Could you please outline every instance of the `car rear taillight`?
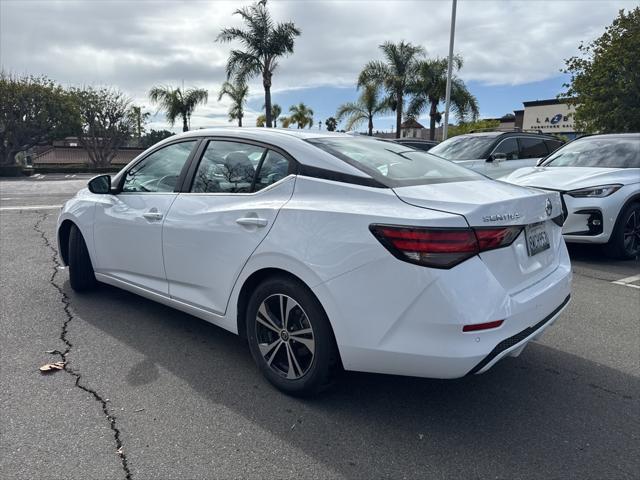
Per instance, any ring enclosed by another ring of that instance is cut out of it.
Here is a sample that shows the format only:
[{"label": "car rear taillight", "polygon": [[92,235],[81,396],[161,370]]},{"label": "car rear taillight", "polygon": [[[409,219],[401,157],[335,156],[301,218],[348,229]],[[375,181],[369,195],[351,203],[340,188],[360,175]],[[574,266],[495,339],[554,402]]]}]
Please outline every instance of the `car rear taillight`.
[{"label": "car rear taillight", "polygon": [[475,234],[478,240],[479,248],[480,251],[484,251],[499,248],[510,245],[515,240],[522,230],[523,227],[518,226],[516,227],[500,227],[496,228],[474,229]]},{"label": "car rear taillight", "polygon": [[370,230],[379,241],[398,259],[419,265],[437,268],[448,269],[481,252],[510,245],[521,232],[523,227],[504,227],[480,229],[460,228],[407,227],[403,226],[371,224]]}]

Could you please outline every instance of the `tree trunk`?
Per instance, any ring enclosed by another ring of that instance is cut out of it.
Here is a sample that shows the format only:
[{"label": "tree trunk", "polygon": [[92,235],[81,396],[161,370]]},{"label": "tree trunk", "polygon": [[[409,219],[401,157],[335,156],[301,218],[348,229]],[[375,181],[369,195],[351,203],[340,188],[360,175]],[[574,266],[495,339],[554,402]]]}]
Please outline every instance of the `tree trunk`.
[{"label": "tree trunk", "polygon": [[430,140],[435,140],[435,130],[437,111],[437,107],[438,103],[433,101],[431,101],[430,114]]},{"label": "tree trunk", "polygon": [[183,118],[183,132],[187,132],[189,130],[188,123],[187,115],[184,115]]},{"label": "tree trunk", "polygon": [[272,128],[272,110],[271,94],[270,90],[271,86],[271,74],[267,70],[263,74],[263,85],[265,93],[265,110],[266,128]]},{"label": "tree trunk", "polygon": [[403,103],[403,96],[401,92],[397,94],[396,117],[396,131],[395,138],[401,138],[401,130]]},{"label": "tree trunk", "polygon": [[238,118],[238,127],[242,127],[242,116],[241,114]]},{"label": "tree trunk", "polygon": [[5,152],[3,156],[0,160],[0,166],[11,166],[15,165],[15,155],[19,152],[11,150],[9,150]]},{"label": "tree trunk", "polygon": [[373,115],[369,115],[368,122],[368,136],[372,136],[373,134]]}]

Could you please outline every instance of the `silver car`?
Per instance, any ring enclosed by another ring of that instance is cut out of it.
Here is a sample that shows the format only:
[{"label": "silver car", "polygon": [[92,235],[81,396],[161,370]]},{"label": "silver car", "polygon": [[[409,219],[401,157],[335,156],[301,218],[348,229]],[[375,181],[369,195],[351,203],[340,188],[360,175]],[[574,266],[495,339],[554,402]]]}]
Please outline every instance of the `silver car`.
[{"label": "silver car", "polygon": [[429,153],[439,156],[492,178],[497,178],[507,175],[520,168],[535,166],[540,159],[547,156],[561,146],[564,142],[552,136],[521,132],[495,132],[473,133],[451,137],[430,149]]}]

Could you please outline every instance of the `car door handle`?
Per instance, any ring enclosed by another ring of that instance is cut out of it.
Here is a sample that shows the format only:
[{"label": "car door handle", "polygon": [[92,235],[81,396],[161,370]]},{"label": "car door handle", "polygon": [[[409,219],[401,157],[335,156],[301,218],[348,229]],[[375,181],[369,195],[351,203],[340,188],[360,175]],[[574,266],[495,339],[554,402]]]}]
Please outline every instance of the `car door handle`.
[{"label": "car door handle", "polygon": [[251,226],[264,227],[268,225],[268,220],[263,218],[255,217],[244,217],[242,218],[238,218],[236,221],[237,224],[245,226]]},{"label": "car door handle", "polygon": [[163,214],[159,212],[155,211],[148,211],[150,212],[146,212],[142,215],[145,219],[150,220],[160,220],[163,218]]}]

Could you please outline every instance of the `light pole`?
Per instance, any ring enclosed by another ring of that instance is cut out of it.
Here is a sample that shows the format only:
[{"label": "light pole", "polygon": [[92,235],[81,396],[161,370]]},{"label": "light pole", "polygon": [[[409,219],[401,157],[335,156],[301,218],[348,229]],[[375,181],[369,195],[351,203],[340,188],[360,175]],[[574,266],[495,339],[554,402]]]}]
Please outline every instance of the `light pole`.
[{"label": "light pole", "polygon": [[450,105],[451,85],[453,54],[454,47],[455,27],[456,10],[457,0],[452,0],[452,12],[451,17],[450,38],[448,62],[447,76],[444,119],[442,141],[446,140],[448,133],[448,126]]}]

